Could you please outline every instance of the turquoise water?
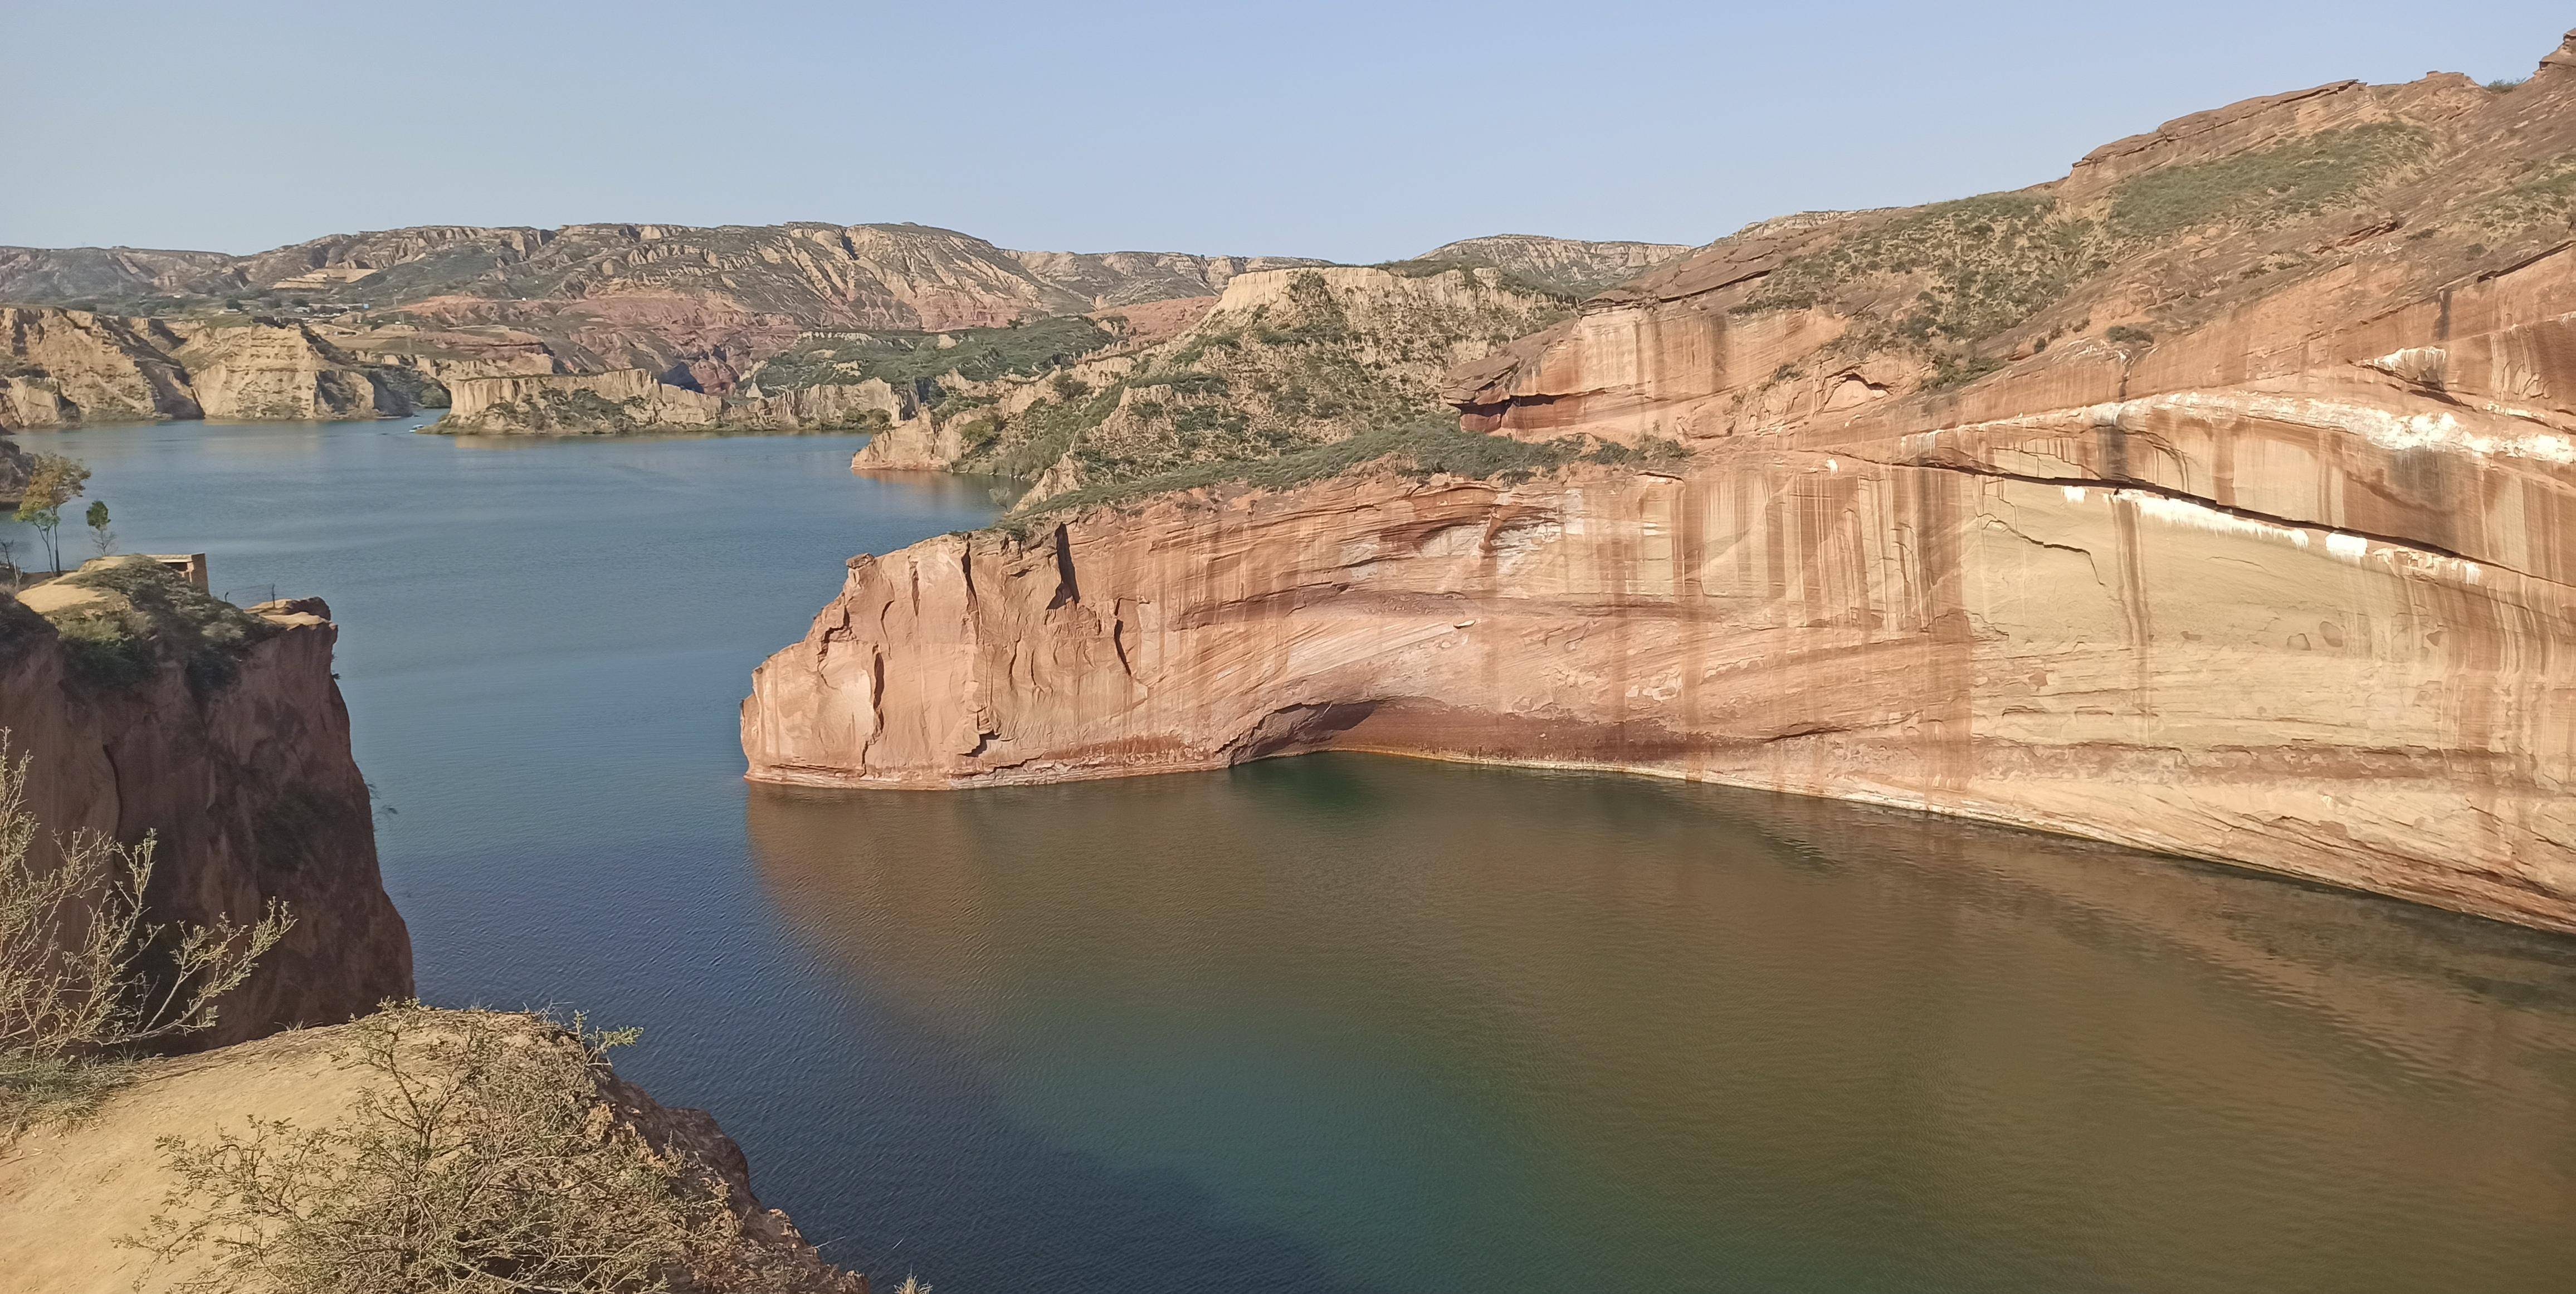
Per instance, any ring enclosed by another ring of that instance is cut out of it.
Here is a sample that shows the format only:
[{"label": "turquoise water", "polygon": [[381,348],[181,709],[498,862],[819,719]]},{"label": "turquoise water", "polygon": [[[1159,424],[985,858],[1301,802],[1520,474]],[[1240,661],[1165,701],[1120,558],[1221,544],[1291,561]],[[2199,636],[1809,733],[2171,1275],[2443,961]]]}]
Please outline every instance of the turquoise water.
[{"label": "turquoise water", "polygon": [[916,1271],[946,1294],[1033,1290],[2564,1291],[2576,1269],[2576,942],[2231,871],[1864,808],[1638,780],[1323,755],[1195,776],[958,794],[835,794],[745,786],[733,723],[751,666],[800,634],[852,555],[979,523],[992,511],[979,483],[851,478],[846,437],[479,445],[362,424],[115,428],[25,439],[89,459],[129,550],[206,549],[218,588],[328,597],[362,764],[380,794],[387,882],[415,932],[423,995],[439,1003],[564,1003],[647,1032],[620,1066],[666,1101],[710,1107],[751,1154],[757,1187],[836,1257],[886,1279]]}]

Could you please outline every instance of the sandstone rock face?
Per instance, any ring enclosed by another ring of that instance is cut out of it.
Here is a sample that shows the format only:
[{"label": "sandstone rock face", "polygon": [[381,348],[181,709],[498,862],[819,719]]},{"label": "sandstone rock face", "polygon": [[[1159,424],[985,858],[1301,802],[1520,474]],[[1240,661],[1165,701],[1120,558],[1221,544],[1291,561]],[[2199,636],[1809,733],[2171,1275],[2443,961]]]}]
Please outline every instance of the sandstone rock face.
[{"label": "sandstone rock face", "polygon": [[245,985],[221,1003],[218,1029],[191,1040],[201,1046],[223,1045],[295,1025],[336,1023],[413,992],[409,935],[380,883],[368,790],[350,754],[348,714],[331,672],[336,629],[316,599],[262,608],[272,633],[240,651],[232,678],[212,687],[191,679],[189,661],[162,656],[148,677],[126,686],[90,682],[51,623],[0,594],[0,721],[15,756],[31,757],[29,808],[46,828],[60,834],[89,829],[131,842],[155,834],[157,866],[146,901],[155,921],[251,920],[274,898],[290,905],[297,924]]},{"label": "sandstone rock face", "polygon": [[2553,929],[2576,930],[2576,277],[2561,176],[2576,176],[2576,40],[2529,83],[2502,95],[2449,76],[2397,87],[2333,86],[2199,115],[2096,152],[2054,187],[1941,207],[1769,221],[1588,303],[1578,317],[1453,375],[1447,390],[1473,430],[1679,443],[1691,456],[1670,473],[1590,466],[1513,487],[1377,473],[1275,496],[1237,491],[1051,520],[1026,542],[988,533],[861,560],[806,638],[761,667],[743,721],[752,778],[823,785],[948,787],[1197,768],[1322,747],[1644,772],[1901,805],[2239,863]]},{"label": "sandstone rock face", "polygon": [[183,369],[169,354],[181,344],[179,338],[152,321],[120,319],[77,311],[0,307],[0,427],[54,428],[83,422],[197,417],[202,412]]},{"label": "sandstone rock face", "polygon": [[219,420],[317,420],[403,416],[414,408],[405,394],[304,325],[251,322],[238,325],[175,323],[168,326],[181,342],[172,355],[184,369],[204,417]]},{"label": "sandstone rock face", "polygon": [[401,416],[414,408],[408,393],[381,369],[343,350],[310,325],[245,318],[192,320],[127,319],[70,310],[0,307],[0,428],[50,428],[111,421],[206,418],[237,420],[306,420]]},{"label": "sandstone rock face", "polygon": [[0,435],[0,507],[14,509],[23,496],[24,487],[33,470],[31,458],[10,439]]}]

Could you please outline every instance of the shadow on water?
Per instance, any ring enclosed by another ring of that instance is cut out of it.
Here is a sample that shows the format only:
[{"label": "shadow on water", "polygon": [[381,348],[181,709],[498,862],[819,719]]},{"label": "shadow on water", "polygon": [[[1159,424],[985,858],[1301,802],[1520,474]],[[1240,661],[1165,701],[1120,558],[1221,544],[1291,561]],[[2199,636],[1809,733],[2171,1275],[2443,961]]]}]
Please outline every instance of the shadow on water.
[{"label": "shadow on water", "polygon": [[[991,1289],[1061,1276],[1054,1237],[1111,1229],[1130,1203],[1188,1207],[1163,1253],[1205,1254],[1192,1275],[1234,1284],[1265,1269],[1242,1236],[1280,1237],[1320,1266],[1281,1287],[1365,1279],[1389,1288],[1885,1289],[2550,1288],[2576,1253],[2576,944],[2397,903],[2058,839],[1849,805],[1636,779],[1324,755],[1137,782],[941,793],[836,793],[753,787],[747,809],[753,853],[777,910],[860,998],[966,1076],[934,1083],[972,1109],[942,1135],[977,1151],[977,1192],[1005,1183],[1026,1256],[986,1267],[962,1234],[940,1244]],[[1140,1172],[1157,1186],[1132,1200],[1099,1188]]]}]

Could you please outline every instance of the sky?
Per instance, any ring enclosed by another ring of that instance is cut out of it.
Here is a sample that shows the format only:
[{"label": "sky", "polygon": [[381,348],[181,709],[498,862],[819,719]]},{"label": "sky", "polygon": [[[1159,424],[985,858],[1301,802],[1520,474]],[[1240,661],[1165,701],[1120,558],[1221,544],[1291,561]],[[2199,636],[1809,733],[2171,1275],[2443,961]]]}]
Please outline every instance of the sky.
[{"label": "sky", "polygon": [[0,245],[129,245],[248,252],[336,232],[427,224],[915,222],[955,228],[1016,248],[1310,255],[1360,263],[1409,256],[1456,238],[1507,231],[1696,244],[1785,211],[1911,204],[2049,180],[2091,148],[2194,110],[2350,77],[2393,83],[2437,70],[2518,79],[2561,40],[2576,11],[2531,0],[2285,2],[1688,4],[1665,0],[1452,3],[784,2],[131,3],[0,0]]}]

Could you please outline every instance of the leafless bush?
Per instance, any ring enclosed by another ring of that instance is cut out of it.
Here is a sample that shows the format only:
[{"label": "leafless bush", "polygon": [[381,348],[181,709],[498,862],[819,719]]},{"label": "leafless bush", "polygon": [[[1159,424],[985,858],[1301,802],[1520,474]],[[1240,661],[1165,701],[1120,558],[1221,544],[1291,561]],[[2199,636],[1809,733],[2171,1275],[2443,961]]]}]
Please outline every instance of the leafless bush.
[{"label": "leafless bush", "polygon": [[[212,1263],[180,1287],[189,1294],[268,1288],[286,1294],[570,1294],[811,1288],[825,1268],[798,1268],[748,1240],[723,1180],[684,1150],[656,1147],[602,1099],[603,1051],[633,1038],[632,1031],[603,1034],[504,1014],[395,1005],[356,1024],[357,1042],[340,1059],[371,1078],[347,1119],[317,1130],[253,1119],[246,1134],[198,1144],[171,1138],[161,1143],[177,1182],[147,1235],[128,1241],[169,1258],[192,1255]],[[850,1288],[835,1272],[823,1287]]]},{"label": "leafless bush", "polygon": [[52,839],[51,863],[39,854],[41,827],[24,803],[29,759],[8,757],[7,733],[0,729],[0,1124],[14,1132],[47,1110],[79,1105],[110,1086],[120,1059],[147,1045],[215,1025],[218,998],[240,985],[293,923],[285,908],[273,902],[262,919],[245,927],[221,917],[211,926],[154,924],[144,921],[144,896],[153,871],[154,839],[129,846],[89,831]]}]

